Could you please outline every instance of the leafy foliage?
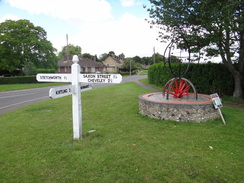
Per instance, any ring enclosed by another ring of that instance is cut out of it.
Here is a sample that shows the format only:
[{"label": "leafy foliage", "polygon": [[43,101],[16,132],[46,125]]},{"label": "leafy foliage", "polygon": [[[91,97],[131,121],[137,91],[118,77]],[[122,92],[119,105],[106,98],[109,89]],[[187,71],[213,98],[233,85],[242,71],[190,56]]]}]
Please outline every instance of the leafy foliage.
[{"label": "leafy foliage", "polygon": [[55,73],[56,70],[54,69],[37,69],[37,73]]},{"label": "leafy foliage", "polygon": [[130,68],[132,72],[135,70],[139,70],[141,68],[141,64],[137,62],[136,61],[129,58],[128,58],[124,60],[123,63],[123,64],[120,69],[121,71],[125,71],[130,72]]},{"label": "leafy foliage", "polygon": [[[184,77],[188,79],[193,83],[196,88],[198,93],[209,94],[218,92],[221,95],[226,95],[230,96],[233,94],[234,90],[234,81],[233,77],[223,64],[215,64],[208,62],[210,63],[204,64],[191,64],[190,67],[189,71]],[[163,89],[163,87],[167,82],[169,80],[173,77],[170,73],[168,67],[166,66],[162,63],[158,63],[151,66],[148,71],[148,77],[149,83],[159,85],[161,85]],[[179,68],[179,64],[173,64],[171,65],[173,70],[177,70]],[[181,64],[182,70],[186,69],[187,65],[188,64]],[[242,83],[242,86],[244,90],[244,83]]]},{"label": "leafy foliage", "polygon": [[69,55],[70,59],[73,59],[71,58],[73,55],[77,55],[81,56],[82,52],[82,50],[80,46],[75,46],[72,44],[67,45],[69,46],[65,46],[61,49],[63,50],[59,52],[58,55],[58,60],[63,59],[66,55],[67,57],[67,51],[68,53],[68,57]]},{"label": "leafy foliage", "polygon": [[38,83],[37,79],[36,81],[36,76],[23,76],[19,77],[1,77],[0,80],[0,84],[16,84],[31,83]]},{"label": "leafy foliage", "polygon": [[36,68],[53,68],[57,67],[56,57],[54,53],[55,50],[50,42],[46,39],[46,31],[42,28],[38,26],[34,26],[30,21],[26,20],[19,20],[17,21],[7,20],[0,24],[0,68],[3,70],[13,71],[17,69],[21,70],[27,62],[32,62]]},{"label": "leafy foliage", "polygon": [[125,55],[122,53],[118,55],[116,55],[114,51],[110,51],[107,53],[102,54],[99,56],[99,60],[102,61],[104,61],[106,59],[110,56],[119,60],[124,60],[125,59]]},{"label": "leafy foliage", "polygon": [[24,65],[24,73],[26,76],[35,75],[37,74],[37,70],[35,66],[32,62],[26,62]]},{"label": "leafy foliage", "polygon": [[[215,56],[220,55],[223,62],[233,76],[235,82],[234,97],[240,98],[243,93],[241,83],[243,81],[244,63],[244,1],[236,0],[162,0],[150,0],[152,6],[148,9],[151,20],[149,20],[150,24],[159,26],[161,29],[160,36],[162,40],[169,39],[174,39],[182,49],[189,48],[193,51],[197,51],[201,49],[204,49],[208,56]],[[233,63],[237,63],[238,67],[234,67]]]}]

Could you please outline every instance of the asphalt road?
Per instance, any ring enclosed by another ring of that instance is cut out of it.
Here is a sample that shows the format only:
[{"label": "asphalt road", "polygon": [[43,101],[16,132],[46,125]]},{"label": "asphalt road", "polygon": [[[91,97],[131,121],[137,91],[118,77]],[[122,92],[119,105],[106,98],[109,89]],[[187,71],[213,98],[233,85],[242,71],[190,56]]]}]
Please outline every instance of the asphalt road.
[{"label": "asphalt road", "polygon": [[[49,94],[49,92],[50,88],[56,87],[58,86],[52,86],[54,87],[47,87],[32,89],[20,90],[10,91],[6,91],[0,92],[0,114],[1,114],[20,108],[31,104],[50,99]],[[124,77],[123,76],[122,83],[126,82],[137,81],[140,79],[146,78],[148,76],[144,75],[138,75],[134,76]],[[113,85],[111,84],[93,84],[93,88],[105,87],[106,86]]]}]

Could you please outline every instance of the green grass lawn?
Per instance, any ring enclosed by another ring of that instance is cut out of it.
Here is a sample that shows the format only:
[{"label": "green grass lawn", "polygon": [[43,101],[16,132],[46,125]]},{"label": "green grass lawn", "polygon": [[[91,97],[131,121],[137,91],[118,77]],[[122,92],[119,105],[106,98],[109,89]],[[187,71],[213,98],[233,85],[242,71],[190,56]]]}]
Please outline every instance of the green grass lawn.
[{"label": "green grass lawn", "polygon": [[140,72],[140,75],[147,75],[148,74],[148,70],[142,70],[144,71]]},{"label": "green grass lawn", "polygon": [[[225,127],[221,119],[200,123],[184,123],[154,119],[139,114],[138,103],[138,95],[151,92],[140,87],[135,83],[131,82],[82,92],[83,140],[73,140],[72,121],[71,96],[44,101],[7,113],[0,115],[0,182],[12,183],[19,182],[43,182],[48,183],[59,182],[85,182],[112,183],[116,182],[131,183],[137,183],[146,182],[150,183],[167,182],[181,182],[185,183],[192,182],[201,183],[210,182],[214,183],[231,182],[244,182],[244,166],[243,162],[244,142],[243,130],[244,126],[244,114],[243,110],[226,107],[221,108],[227,124]],[[91,134],[87,132],[91,130],[97,130]]]}]

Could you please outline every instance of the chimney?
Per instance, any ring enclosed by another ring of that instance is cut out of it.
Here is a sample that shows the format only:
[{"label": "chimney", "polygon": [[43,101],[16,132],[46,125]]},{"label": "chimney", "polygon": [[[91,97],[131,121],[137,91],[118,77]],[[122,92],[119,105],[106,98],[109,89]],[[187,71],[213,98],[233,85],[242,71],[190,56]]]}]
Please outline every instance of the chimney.
[{"label": "chimney", "polygon": [[94,61],[96,62],[96,54],[94,57]]}]

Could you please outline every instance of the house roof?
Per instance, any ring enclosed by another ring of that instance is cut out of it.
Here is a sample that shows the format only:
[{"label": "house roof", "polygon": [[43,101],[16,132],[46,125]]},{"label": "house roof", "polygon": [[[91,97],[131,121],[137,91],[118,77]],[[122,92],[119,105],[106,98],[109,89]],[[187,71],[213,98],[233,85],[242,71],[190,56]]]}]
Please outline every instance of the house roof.
[{"label": "house roof", "polygon": [[[79,57],[79,61],[78,64],[82,67],[105,67],[105,65],[103,63],[94,61],[94,60],[87,58],[83,58]],[[58,65],[59,67],[70,66],[73,64],[72,57],[67,60],[66,58],[65,58],[58,61]]]},{"label": "house roof", "polygon": [[110,57],[111,58],[116,62],[119,64],[123,64],[122,63],[119,59],[109,56],[108,59]]}]

